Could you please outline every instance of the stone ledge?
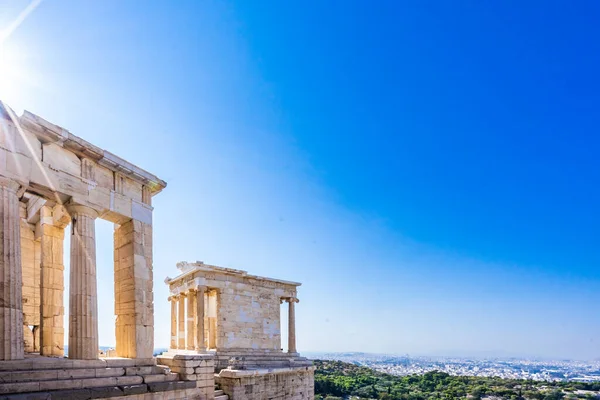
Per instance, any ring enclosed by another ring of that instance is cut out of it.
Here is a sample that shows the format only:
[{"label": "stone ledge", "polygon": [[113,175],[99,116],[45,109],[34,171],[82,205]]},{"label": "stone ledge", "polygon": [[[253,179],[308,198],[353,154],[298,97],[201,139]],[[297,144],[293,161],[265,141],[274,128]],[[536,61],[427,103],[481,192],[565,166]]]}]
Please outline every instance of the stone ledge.
[{"label": "stone ledge", "polygon": [[315,366],[305,366],[301,367],[295,367],[273,368],[268,368],[249,370],[233,370],[225,369],[221,370],[217,377],[221,378],[238,378],[260,376],[275,374],[288,374],[308,371],[313,372],[317,369]]},{"label": "stone ledge", "polygon": [[29,393],[10,394],[0,395],[0,400],[87,400],[103,398],[119,398],[123,397],[143,395],[150,392],[172,392],[181,391],[189,389],[196,389],[196,382],[174,381],[176,382],[161,382],[146,384],[134,385],[87,388]]}]

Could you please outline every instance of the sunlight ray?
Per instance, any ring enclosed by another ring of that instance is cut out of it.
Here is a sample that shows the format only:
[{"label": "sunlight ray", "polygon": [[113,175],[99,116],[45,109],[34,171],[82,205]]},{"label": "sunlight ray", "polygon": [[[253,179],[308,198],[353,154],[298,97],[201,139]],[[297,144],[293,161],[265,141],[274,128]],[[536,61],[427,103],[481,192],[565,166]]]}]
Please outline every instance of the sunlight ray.
[{"label": "sunlight ray", "polygon": [[2,45],[12,34],[23,22],[39,5],[43,0],[32,0],[30,4],[18,15],[16,19],[5,28],[0,34],[0,45]]}]

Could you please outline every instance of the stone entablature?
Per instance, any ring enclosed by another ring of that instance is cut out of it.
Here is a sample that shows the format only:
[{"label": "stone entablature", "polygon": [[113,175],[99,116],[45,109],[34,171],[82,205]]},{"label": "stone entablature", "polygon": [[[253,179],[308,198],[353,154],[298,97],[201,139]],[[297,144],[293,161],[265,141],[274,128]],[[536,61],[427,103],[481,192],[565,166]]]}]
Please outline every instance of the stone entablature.
[{"label": "stone entablature", "polygon": [[165,188],[166,183],[154,175],[118,157],[27,111],[20,117],[0,101],[0,215],[2,222],[0,248],[0,318],[3,322],[0,327],[0,360],[23,359],[25,347],[29,351],[38,351],[43,355],[63,356],[64,352],[65,334],[63,325],[64,271],[63,243],[66,225],[71,224],[71,265],[69,311],[70,329],[69,338],[70,358],[89,359],[98,357],[98,329],[95,236],[95,219],[101,218],[115,223],[115,302],[117,353],[120,357],[143,358],[152,357],[154,329],[152,275],[152,212],[151,197]]},{"label": "stone entablature", "polygon": [[173,279],[167,278],[166,282],[169,286],[172,312],[171,341],[171,349],[204,351],[208,350],[223,351],[237,351],[239,355],[261,352],[281,353],[280,310],[282,301],[289,303],[289,353],[296,354],[295,329],[295,305],[297,301],[297,288],[300,283],[262,277],[249,274],[245,271],[208,265],[201,262],[192,263],[180,262],[178,267],[182,273]]}]

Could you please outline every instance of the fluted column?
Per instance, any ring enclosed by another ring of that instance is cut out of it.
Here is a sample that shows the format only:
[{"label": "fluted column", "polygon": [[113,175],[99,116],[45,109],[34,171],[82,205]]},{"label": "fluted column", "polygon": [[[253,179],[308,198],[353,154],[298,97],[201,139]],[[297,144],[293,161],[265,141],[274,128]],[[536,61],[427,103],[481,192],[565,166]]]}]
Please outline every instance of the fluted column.
[{"label": "fluted column", "polygon": [[204,301],[206,289],[205,287],[198,287],[196,295],[196,344],[195,351],[202,352],[206,350],[204,330],[205,305],[205,301]]},{"label": "fluted column", "polygon": [[172,296],[168,298],[171,303],[171,336],[170,349],[177,349],[177,297]]},{"label": "fluted column", "polygon": [[288,322],[288,331],[289,329],[288,338],[288,353],[297,353],[296,346],[296,341],[295,318],[295,303],[300,301],[296,298],[291,297],[287,299],[289,305]]},{"label": "fluted column", "polygon": [[184,293],[179,295],[178,314],[178,326],[179,330],[178,337],[178,349],[186,349],[185,323],[185,301],[186,297]]},{"label": "fluted column", "polygon": [[98,322],[97,297],[95,223],[98,213],[89,207],[78,205],[68,205],[67,209],[72,218],[70,272],[69,315],[69,342],[68,357],[74,359],[98,359]]},{"label": "fluted column", "polygon": [[19,201],[17,194],[20,185],[14,181],[0,177],[0,360],[12,360],[24,358],[22,291],[21,256]]},{"label": "fluted column", "polygon": [[187,298],[187,350],[195,350],[196,331],[195,321],[196,307],[196,290],[189,290]]}]

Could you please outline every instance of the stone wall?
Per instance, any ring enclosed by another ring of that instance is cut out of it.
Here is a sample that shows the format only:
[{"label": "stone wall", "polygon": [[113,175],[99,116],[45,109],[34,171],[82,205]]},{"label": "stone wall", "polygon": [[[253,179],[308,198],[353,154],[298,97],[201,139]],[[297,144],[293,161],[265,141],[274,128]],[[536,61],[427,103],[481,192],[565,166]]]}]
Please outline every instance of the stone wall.
[{"label": "stone wall", "polygon": [[186,355],[182,354],[170,355],[163,354],[157,358],[158,364],[167,366],[174,372],[179,374],[179,379],[183,381],[196,381],[197,397],[189,397],[204,400],[214,400],[215,381],[214,368],[214,357],[208,354]]},{"label": "stone wall", "polygon": [[281,350],[280,311],[280,294],[270,288],[254,285],[250,282],[224,282],[217,303],[217,324],[221,327],[217,334],[217,348],[221,349],[236,348],[247,348],[267,350]]},{"label": "stone wall", "polygon": [[268,369],[250,370],[232,370],[224,369],[215,378],[216,382],[224,392],[228,395],[230,400],[267,400],[274,399],[297,400],[314,400],[314,366],[309,367]]}]

